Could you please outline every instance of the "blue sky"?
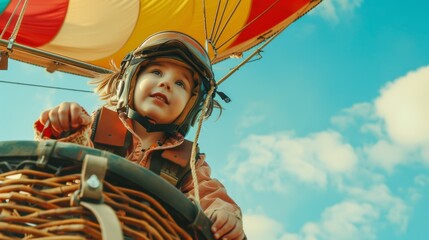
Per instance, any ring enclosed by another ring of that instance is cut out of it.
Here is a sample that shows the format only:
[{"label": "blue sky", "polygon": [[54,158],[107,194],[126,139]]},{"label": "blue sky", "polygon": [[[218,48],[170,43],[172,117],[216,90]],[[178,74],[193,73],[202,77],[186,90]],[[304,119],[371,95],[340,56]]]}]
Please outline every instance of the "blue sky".
[{"label": "blue sky", "polygon": [[[207,154],[214,176],[222,181],[243,210],[245,227],[249,239],[311,240],[316,239],[389,239],[414,240],[427,239],[426,224],[429,215],[429,165],[429,73],[429,15],[429,3],[413,0],[406,1],[326,0],[312,12],[294,23],[265,49],[260,60],[251,62],[242,68],[219,87],[232,98],[232,103],[224,104],[225,110],[220,118],[206,121],[199,141],[201,150]],[[64,101],[78,101],[90,112],[102,104],[92,94],[0,84],[2,117],[0,121],[0,141],[33,139],[32,124],[42,110]],[[45,70],[11,61],[8,72],[0,72],[0,80],[67,87],[90,90],[85,78],[59,73],[49,74]],[[240,61],[231,59],[213,66],[219,79],[230,69]],[[192,131],[187,137],[192,140],[194,136]]]}]

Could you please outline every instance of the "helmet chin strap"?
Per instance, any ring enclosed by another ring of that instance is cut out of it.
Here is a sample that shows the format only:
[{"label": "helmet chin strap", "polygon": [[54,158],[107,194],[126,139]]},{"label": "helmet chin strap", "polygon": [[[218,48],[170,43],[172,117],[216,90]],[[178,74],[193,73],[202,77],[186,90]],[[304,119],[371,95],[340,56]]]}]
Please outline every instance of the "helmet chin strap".
[{"label": "helmet chin strap", "polygon": [[155,124],[151,122],[150,122],[148,117],[142,116],[131,108],[128,108],[128,115],[127,113],[128,118],[132,119],[136,121],[142,126],[146,129],[147,132],[160,132],[173,133],[178,131],[179,127],[179,125],[175,124]]}]

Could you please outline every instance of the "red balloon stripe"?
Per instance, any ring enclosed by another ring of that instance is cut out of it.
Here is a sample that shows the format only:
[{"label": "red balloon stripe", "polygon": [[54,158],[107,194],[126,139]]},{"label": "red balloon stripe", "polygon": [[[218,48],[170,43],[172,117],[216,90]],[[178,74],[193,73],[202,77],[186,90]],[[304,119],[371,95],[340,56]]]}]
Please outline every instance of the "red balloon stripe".
[{"label": "red balloon stripe", "polygon": [[[22,21],[18,36],[15,42],[32,47],[39,47],[51,41],[56,35],[60,29],[64,21],[69,3],[69,0],[38,0],[34,1],[29,1],[25,11],[25,15]],[[0,16],[0,29],[3,30],[18,2],[18,0],[12,0]],[[3,39],[8,39],[12,33],[22,7],[23,0],[20,7],[16,11],[13,20],[10,24],[3,37]]]},{"label": "red balloon stripe", "polygon": [[[309,2],[308,0],[292,0],[294,1],[286,0],[253,0],[252,3],[251,11],[245,25],[244,26],[248,25],[248,27],[242,31],[236,39],[231,45],[231,47],[239,44],[249,39],[256,37],[262,33],[268,33],[269,30],[293,14]],[[258,16],[262,14],[262,16]]]}]

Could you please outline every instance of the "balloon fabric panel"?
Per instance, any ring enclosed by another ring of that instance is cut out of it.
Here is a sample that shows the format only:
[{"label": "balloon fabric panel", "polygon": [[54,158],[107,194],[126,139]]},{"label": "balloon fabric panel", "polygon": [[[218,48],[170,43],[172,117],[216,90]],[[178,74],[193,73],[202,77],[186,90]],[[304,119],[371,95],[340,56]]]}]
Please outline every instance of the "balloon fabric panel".
[{"label": "balloon fabric panel", "polygon": [[[157,32],[170,30],[183,32],[197,39],[207,49],[213,64],[234,55],[239,55],[280,31],[318,4],[322,0],[202,0],[165,0],[161,1],[145,0],[41,0],[33,1],[29,0],[15,43],[79,61],[87,64],[106,69],[112,69],[112,63],[118,67],[122,59],[127,53],[139,46],[144,39]],[[0,9],[5,9],[0,14],[0,29],[3,30],[16,6],[21,0],[0,0]],[[2,38],[4,49],[13,30],[22,8],[22,3],[13,16],[13,20]],[[23,49],[22,55],[11,53],[9,57],[31,63],[31,57],[38,58],[30,53],[26,57]],[[36,65],[45,66],[49,59],[38,61]]]},{"label": "balloon fabric panel", "polygon": [[[29,1],[25,13],[16,41],[18,43],[32,47],[39,47],[51,41],[56,35],[62,26],[68,7],[69,0],[39,0],[35,1]],[[2,32],[16,6],[19,1],[17,0],[12,0],[0,16],[0,28]],[[12,33],[22,7],[22,4],[16,11],[13,20],[10,24],[3,37],[3,39],[8,39]]]}]

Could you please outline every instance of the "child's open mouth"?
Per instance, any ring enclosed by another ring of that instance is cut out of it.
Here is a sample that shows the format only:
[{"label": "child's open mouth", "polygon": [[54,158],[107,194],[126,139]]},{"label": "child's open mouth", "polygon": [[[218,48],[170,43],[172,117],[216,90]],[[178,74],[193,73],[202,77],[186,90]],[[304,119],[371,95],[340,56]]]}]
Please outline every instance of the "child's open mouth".
[{"label": "child's open mouth", "polygon": [[167,98],[164,94],[160,93],[156,93],[152,94],[149,96],[157,99],[167,104],[169,104],[169,102]]}]

